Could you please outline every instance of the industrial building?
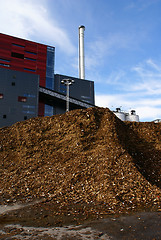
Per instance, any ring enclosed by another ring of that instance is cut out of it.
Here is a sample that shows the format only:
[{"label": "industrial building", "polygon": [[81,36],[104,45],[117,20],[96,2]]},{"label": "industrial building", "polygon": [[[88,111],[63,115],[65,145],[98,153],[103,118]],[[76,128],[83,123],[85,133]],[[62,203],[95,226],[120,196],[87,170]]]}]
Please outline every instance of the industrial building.
[{"label": "industrial building", "polygon": [[66,109],[66,86],[61,84],[62,79],[67,78],[71,78],[74,80],[74,84],[70,86],[70,109],[86,108],[94,106],[94,82],[78,78],[56,74],[54,70],[55,56],[55,47],[50,46],[7,35],[1,33],[0,36],[0,110],[0,127],[8,126],[16,122],[28,119],[37,116],[49,116],[56,114],[64,113]]},{"label": "industrial building", "polygon": [[122,108],[117,108],[115,109],[117,110],[112,112],[121,120],[124,121],[139,122],[139,115],[137,115],[135,110],[132,110],[128,113],[125,112],[120,109]]},{"label": "industrial building", "polygon": [[[70,106],[69,110],[84,108],[95,106],[94,85],[94,81],[85,80],[84,45],[84,35],[85,27],[81,25],[79,28],[79,78],[59,74],[55,74],[54,63],[55,65],[55,47],[42,44],[3,34],[0,34],[0,111],[0,127],[9,126],[18,121],[22,121],[37,116],[51,116],[57,114],[63,114],[66,110],[67,86],[63,85],[62,83],[64,79],[72,79],[73,84],[70,87],[70,95],[69,102]],[[139,121],[139,117],[133,109],[130,113],[122,112],[120,108],[117,108],[114,114],[123,121]]]},{"label": "industrial building", "polygon": [[157,123],[161,123],[161,119],[156,119],[152,122]]}]

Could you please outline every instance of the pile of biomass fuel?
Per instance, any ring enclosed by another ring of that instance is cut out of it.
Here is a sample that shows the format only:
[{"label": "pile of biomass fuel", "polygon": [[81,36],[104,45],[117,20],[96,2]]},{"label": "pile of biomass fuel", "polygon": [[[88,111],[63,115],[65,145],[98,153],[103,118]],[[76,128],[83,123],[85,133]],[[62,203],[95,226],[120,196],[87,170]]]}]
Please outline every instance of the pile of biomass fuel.
[{"label": "pile of biomass fuel", "polygon": [[21,202],[25,203],[38,200],[43,202],[30,209],[45,217],[50,221],[50,217],[61,216],[71,217],[76,220],[80,214],[86,219],[94,217],[106,216],[110,214],[150,209],[160,211],[161,183],[161,123],[149,123],[123,122],[116,117],[109,109],[99,108],[96,107],[83,110],[76,110],[60,115],[50,117],[36,118],[17,123],[10,127],[0,129],[0,204],[6,204]]}]

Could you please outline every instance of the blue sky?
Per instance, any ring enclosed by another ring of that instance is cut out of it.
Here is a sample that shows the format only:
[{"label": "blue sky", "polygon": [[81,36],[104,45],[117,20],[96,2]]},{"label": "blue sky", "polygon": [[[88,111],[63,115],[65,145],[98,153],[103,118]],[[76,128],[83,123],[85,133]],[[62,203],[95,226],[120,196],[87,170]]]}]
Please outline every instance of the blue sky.
[{"label": "blue sky", "polygon": [[161,117],[161,13],[161,0],[60,0],[0,0],[0,31],[3,33],[35,41],[56,47],[55,73],[78,77],[78,29],[79,25],[85,25],[85,75],[87,80],[93,80],[95,83],[95,101],[97,106],[107,107],[113,110],[118,107],[127,112],[133,108],[140,117],[140,121],[151,121]]}]

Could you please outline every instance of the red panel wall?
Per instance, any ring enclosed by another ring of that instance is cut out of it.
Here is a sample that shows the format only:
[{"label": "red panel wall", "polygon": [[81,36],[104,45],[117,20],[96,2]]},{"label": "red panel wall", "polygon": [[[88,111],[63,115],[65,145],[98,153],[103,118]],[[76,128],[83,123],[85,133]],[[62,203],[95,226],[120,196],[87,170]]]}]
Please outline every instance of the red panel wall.
[{"label": "red panel wall", "polygon": [[40,86],[41,86],[45,87],[46,77],[46,66],[47,50],[47,46],[42,44],[37,43],[26,40],[21,39],[14,37],[2,34],[0,34],[0,61],[1,67],[7,67],[2,65],[5,63],[8,64],[10,68],[15,70],[28,72],[32,72],[39,75],[40,77]]},{"label": "red panel wall", "polygon": [[[29,72],[34,74],[38,74],[40,76],[40,80],[39,85],[43,87],[47,86],[46,85],[46,66],[47,50],[47,46],[45,45],[14,37],[3,34],[0,33],[0,67],[13,69],[14,70],[25,72]],[[44,107],[43,103],[39,103],[39,115],[41,115],[42,117]]]}]

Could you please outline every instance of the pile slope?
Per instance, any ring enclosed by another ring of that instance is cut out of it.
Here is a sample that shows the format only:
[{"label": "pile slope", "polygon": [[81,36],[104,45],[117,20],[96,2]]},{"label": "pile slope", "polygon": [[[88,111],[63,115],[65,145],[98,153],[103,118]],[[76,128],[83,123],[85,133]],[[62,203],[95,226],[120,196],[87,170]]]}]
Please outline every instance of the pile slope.
[{"label": "pile slope", "polygon": [[121,121],[108,109],[94,107],[84,110],[76,110],[60,115],[50,117],[36,118],[17,123],[10,127],[0,129],[0,137],[1,141],[0,146],[0,173],[1,177],[0,182],[0,199],[1,203],[10,203],[19,201],[24,202],[40,199],[44,199],[44,205],[46,210],[50,208],[47,217],[60,215],[74,216],[74,220],[82,213],[85,220],[90,216],[96,217],[117,213],[136,211],[145,209],[160,210],[161,184],[161,124],[151,123],[126,123]]}]

